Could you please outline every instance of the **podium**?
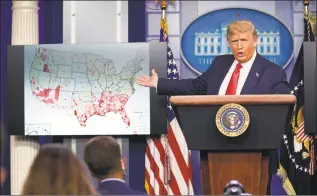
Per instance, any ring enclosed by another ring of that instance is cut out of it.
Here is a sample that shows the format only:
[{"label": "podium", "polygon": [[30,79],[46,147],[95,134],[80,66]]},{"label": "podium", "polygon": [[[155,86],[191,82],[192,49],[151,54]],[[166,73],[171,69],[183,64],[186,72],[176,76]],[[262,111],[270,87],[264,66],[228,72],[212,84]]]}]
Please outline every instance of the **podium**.
[{"label": "podium", "polygon": [[[187,143],[189,150],[200,150],[201,154],[201,172],[203,191],[205,195],[221,195],[226,184],[231,180],[237,180],[241,182],[245,188],[245,192],[257,195],[266,195],[269,172],[269,152],[280,148],[284,131],[288,124],[291,110],[295,103],[296,97],[292,95],[239,95],[235,96],[206,95],[202,96],[171,96],[170,101]],[[249,124],[244,133],[236,137],[228,136],[220,132],[216,124],[216,116],[220,109],[227,104],[238,104],[246,110],[249,116]]]}]

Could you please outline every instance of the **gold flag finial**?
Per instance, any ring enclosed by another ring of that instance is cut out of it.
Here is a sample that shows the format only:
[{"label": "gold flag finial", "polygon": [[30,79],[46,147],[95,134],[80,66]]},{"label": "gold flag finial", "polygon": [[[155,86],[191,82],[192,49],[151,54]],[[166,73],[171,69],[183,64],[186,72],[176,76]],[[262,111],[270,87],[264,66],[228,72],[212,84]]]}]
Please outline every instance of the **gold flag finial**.
[{"label": "gold flag finial", "polygon": [[163,20],[166,19],[166,13],[167,5],[167,1],[166,0],[162,0],[161,2],[161,6],[160,7],[162,11],[162,18]]},{"label": "gold flag finial", "polygon": [[312,29],[311,29],[314,35],[316,34],[316,16],[314,15],[310,12],[309,12],[308,8],[309,4],[309,0],[305,0],[303,1],[304,5],[304,16],[306,20],[307,20],[310,25]]},{"label": "gold flag finial", "polygon": [[[160,7],[162,11],[162,18],[165,19],[166,15],[165,16],[165,12],[168,6],[167,0],[161,0],[161,4]],[[157,0],[155,0],[155,4],[158,4],[159,1]],[[174,4],[175,0],[171,0],[172,4]]]},{"label": "gold flag finial", "polygon": [[[168,6],[167,0],[161,0],[161,4],[160,6],[162,13],[160,24],[161,28],[165,31],[166,34],[168,34],[168,27],[166,17],[166,10]],[[172,2],[173,5],[175,1],[175,0],[170,1]],[[155,0],[156,5],[158,2],[158,0]]]},{"label": "gold flag finial", "polygon": [[304,0],[303,4],[304,2],[304,13],[306,17],[308,14],[308,12],[309,0]]}]

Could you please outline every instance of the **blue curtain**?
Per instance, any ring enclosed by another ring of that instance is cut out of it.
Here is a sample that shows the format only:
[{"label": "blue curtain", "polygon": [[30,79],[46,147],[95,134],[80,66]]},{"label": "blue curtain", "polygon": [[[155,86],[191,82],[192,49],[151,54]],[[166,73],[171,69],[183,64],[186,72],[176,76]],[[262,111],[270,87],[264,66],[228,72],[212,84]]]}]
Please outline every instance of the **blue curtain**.
[{"label": "blue curtain", "polygon": [[[10,142],[8,134],[6,128],[6,101],[6,68],[7,46],[11,44],[11,35],[12,15],[12,11],[11,9],[12,5],[12,1],[1,1],[0,20],[1,26],[0,37],[1,49],[0,60],[1,60],[0,69],[0,120],[3,124],[4,129],[5,145],[3,150],[1,154],[1,164],[9,173],[10,169]],[[6,195],[10,195],[10,175],[8,175],[7,179],[4,185],[0,190],[0,194]]]},{"label": "blue curtain", "polygon": [[40,0],[39,3],[40,10],[39,11],[39,40],[40,44],[58,44],[63,43],[63,1],[61,0],[48,1],[46,0]]},{"label": "blue curtain", "polygon": [[[126,165],[131,169],[128,169],[129,173],[129,186],[134,189],[144,192],[146,192],[144,187],[145,179],[145,158],[146,140],[146,136],[134,136],[129,138],[129,163]],[[145,1],[141,1],[129,0],[128,3],[128,42],[146,42],[146,10]]]}]

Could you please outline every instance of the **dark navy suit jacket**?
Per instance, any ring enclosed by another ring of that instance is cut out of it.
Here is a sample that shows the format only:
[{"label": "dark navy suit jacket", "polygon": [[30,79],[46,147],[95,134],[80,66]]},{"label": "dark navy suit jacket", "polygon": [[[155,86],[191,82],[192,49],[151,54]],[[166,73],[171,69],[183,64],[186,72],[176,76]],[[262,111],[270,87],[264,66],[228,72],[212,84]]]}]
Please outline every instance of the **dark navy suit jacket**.
[{"label": "dark navy suit jacket", "polygon": [[[215,58],[210,68],[195,79],[171,80],[162,78],[158,79],[157,90],[158,95],[218,95],[219,90],[222,83],[234,61],[233,55],[223,55]],[[242,95],[251,94],[290,94],[290,89],[287,80],[287,76],[285,71],[277,65],[266,59],[262,55],[257,54],[253,64],[243,87],[240,94]],[[269,173],[272,174],[276,173],[279,166],[278,163],[278,155],[276,150],[269,152],[270,161],[269,168]]]},{"label": "dark navy suit jacket", "polygon": [[[235,59],[234,59],[233,55],[223,55],[215,58],[210,68],[195,79],[171,80],[163,78],[159,78],[157,86],[157,93],[160,95],[218,95],[219,90],[222,83],[226,75]],[[257,54],[248,76],[240,94],[289,94],[290,90],[288,85],[286,72],[281,68],[277,65],[266,59],[262,55]]]},{"label": "dark navy suit jacket", "polygon": [[122,182],[118,180],[110,180],[106,181],[99,183],[99,186],[97,190],[98,190],[99,194],[104,195],[146,195],[146,194],[132,189],[124,182]]}]

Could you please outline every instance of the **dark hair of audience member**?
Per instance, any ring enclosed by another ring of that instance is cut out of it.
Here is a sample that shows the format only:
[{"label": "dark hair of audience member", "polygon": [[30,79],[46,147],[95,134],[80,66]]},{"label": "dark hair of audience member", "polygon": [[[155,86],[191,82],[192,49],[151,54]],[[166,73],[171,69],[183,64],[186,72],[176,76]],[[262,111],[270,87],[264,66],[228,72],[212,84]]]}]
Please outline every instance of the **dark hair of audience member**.
[{"label": "dark hair of audience member", "polygon": [[79,160],[70,150],[65,147],[61,145],[53,144],[42,147],[33,162],[26,180],[22,191],[22,195],[96,195],[96,193],[87,170],[82,164]]},{"label": "dark hair of audience member", "polygon": [[85,146],[84,155],[84,159],[90,170],[93,176],[95,176],[98,180],[102,180],[107,178],[117,176],[115,177],[124,178],[124,173],[122,168],[121,155],[121,151],[120,146],[117,142],[113,137],[105,136],[97,136],[88,141],[87,145]]}]

